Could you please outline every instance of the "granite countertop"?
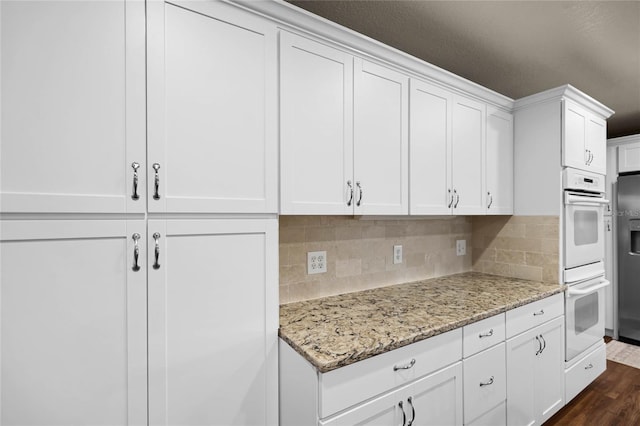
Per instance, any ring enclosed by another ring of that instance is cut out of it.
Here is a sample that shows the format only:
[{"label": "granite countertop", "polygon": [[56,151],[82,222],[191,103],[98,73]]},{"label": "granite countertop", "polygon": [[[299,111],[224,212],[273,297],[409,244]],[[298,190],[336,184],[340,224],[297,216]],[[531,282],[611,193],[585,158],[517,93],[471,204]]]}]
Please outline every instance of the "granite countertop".
[{"label": "granite countertop", "polygon": [[564,291],[564,285],[523,280],[474,272],[469,272],[444,277],[283,305],[280,306],[280,325],[279,336],[321,372],[327,372],[368,358],[466,325]]}]

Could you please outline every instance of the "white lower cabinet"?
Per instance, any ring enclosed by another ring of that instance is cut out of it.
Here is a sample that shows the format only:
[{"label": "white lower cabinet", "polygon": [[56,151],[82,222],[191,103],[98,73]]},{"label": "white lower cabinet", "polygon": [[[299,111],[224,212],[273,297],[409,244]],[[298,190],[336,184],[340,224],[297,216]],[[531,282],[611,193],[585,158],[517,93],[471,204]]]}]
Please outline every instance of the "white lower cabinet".
[{"label": "white lower cabinet", "polygon": [[[146,273],[144,258],[145,220],[86,220],[78,221],[56,220],[0,220],[0,322],[1,326],[0,343],[1,376],[0,425],[147,425]],[[136,252],[132,237],[137,234],[140,238],[138,257],[140,269],[134,270]]]},{"label": "white lower cabinet", "polygon": [[[556,318],[507,340],[506,344],[507,382],[507,425],[539,425],[546,421],[564,405],[564,315]],[[509,316],[507,316],[507,328],[509,323]]]},{"label": "white lower cabinet", "polygon": [[601,374],[606,370],[606,346],[603,341],[593,347],[583,358],[571,363],[565,372],[565,400],[567,403],[580,393],[586,386],[592,382]]}]

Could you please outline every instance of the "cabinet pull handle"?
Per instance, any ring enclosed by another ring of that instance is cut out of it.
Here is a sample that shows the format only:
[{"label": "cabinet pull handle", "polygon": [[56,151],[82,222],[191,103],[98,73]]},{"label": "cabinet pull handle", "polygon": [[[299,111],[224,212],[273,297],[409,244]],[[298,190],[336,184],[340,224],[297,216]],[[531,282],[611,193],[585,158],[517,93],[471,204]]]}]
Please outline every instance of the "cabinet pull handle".
[{"label": "cabinet pull handle", "polygon": [[458,194],[456,189],[454,189],[454,194],[456,198],[456,199],[455,203],[453,207],[456,208],[457,208],[460,198],[459,194]]},{"label": "cabinet pull handle", "polygon": [[153,265],[153,269],[157,269],[156,270],[160,268],[159,259],[159,250],[160,252],[159,245],[159,240],[161,236],[158,232],[157,232],[153,234],[153,237],[155,241],[155,245],[154,254],[155,260]]},{"label": "cabinet pull handle", "polygon": [[399,404],[398,404],[402,412],[403,419],[402,420],[402,425],[400,426],[405,426],[406,424],[406,414],[403,407],[403,401],[400,401]]},{"label": "cabinet pull handle", "polygon": [[363,195],[363,189],[361,184],[358,180],[356,183],[357,188],[358,186],[359,193],[359,197],[357,203],[356,201],[356,206],[360,206],[362,201]]},{"label": "cabinet pull handle", "polygon": [[451,195],[451,189],[448,189],[448,192],[450,196],[450,201],[447,207],[450,208],[451,208],[452,205],[454,201],[454,197],[452,193]]},{"label": "cabinet pull handle", "polygon": [[158,163],[154,163],[152,166],[155,172],[154,185],[154,192],[153,199],[158,200],[160,199],[159,190],[159,172],[160,166]]},{"label": "cabinet pull handle", "polygon": [[586,157],[585,161],[585,165],[588,165],[589,163],[590,151],[587,149],[585,149],[585,153]]},{"label": "cabinet pull handle", "polygon": [[607,231],[611,231],[611,223],[609,222],[607,222]]},{"label": "cabinet pull handle", "polygon": [[487,195],[489,196],[490,200],[487,207],[489,210],[491,206],[493,201],[492,196],[490,192],[488,192]]},{"label": "cabinet pull handle", "polygon": [[134,171],[133,176],[133,192],[131,197],[134,201],[139,199],[138,190],[138,170],[140,166],[140,164],[134,161],[131,165]]},{"label": "cabinet pull handle", "polygon": [[131,236],[134,242],[134,262],[132,268],[132,270],[136,272],[140,270],[139,261],[139,247],[138,242],[140,238],[140,234],[139,233],[135,233]]},{"label": "cabinet pull handle", "polygon": [[412,402],[412,397],[410,396],[407,400],[411,408],[412,413],[412,417],[410,421],[408,422],[407,426],[412,426],[413,423],[415,419],[416,414],[415,413],[415,409]]},{"label": "cabinet pull handle", "polygon": [[590,150],[590,156],[591,156],[589,164],[590,165],[592,164],[594,157],[593,151],[592,153]]},{"label": "cabinet pull handle", "polygon": [[493,384],[494,382],[494,376],[491,376],[489,380],[490,381],[484,382],[480,382],[480,387],[488,386]]},{"label": "cabinet pull handle", "polygon": [[546,341],[543,336],[541,333],[540,338],[542,342],[543,346],[540,351],[540,354],[542,354],[542,353],[546,348]]},{"label": "cabinet pull handle", "polygon": [[395,371],[402,370],[406,370],[411,368],[415,365],[416,361],[415,359],[412,359],[409,364],[403,365],[405,366],[400,366],[394,365],[393,370]]},{"label": "cabinet pull handle", "polygon": [[535,336],[536,340],[537,340],[539,345],[538,350],[537,350],[535,355],[537,356],[541,353],[542,349],[542,345],[540,340],[539,337],[540,336]]},{"label": "cabinet pull handle", "polygon": [[534,316],[544,315],[544,311],[542,308],[540,311],[536,312],[533,313]]},{"label": "cabinet pull handle", "polygon": [[593,368],[593,364],[591,363],[590,363],[583,369],[587,370]]},{"label": "cabinet pull handle", "polygon": [[347,182],[349,193],[349,198],[347,202],[347,206],[351,206],[352,204],[354,193],[354,192],[351,180],[348,180]]},{"label": "cabinet pull handle", "polygon": [[481,333],[479,334],[479,338],[481,338],[493,336],[494,330],[492,329],[490,329],[490,331],[486,333]]}]

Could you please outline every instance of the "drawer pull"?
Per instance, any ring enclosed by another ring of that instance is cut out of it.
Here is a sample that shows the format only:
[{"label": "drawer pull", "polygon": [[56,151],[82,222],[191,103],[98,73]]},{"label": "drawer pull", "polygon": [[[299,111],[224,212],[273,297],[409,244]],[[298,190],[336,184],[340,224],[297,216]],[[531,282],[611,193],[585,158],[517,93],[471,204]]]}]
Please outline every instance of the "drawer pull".
[{"label": "drawer pull", "polygon": [[411,368],[415,365],[416,361],[415,359],[412,359],[409,364],[403,365],[405,366],[400,366],[394,365],[393,370],[395,371],[402,370],[406,370]]},{"label": "drawer pull", "polygon": [[402,421],[402,425],[400,426],[405,426],[406,424],[406,414],[403,407],[403,401],[400,401],[398,405],[402,412],[403,419]]},{"label": "drawer pull", "polygon": [[536,312],[533,313],[534,316],[544,315],[544,311],[542,308],[540,311]]},{"label": "drawer pull", "polygon": [[590,363],[583,369],[587,370],[593,368],[593,364],[591,363]]},{"label": "drawer pull", "polygon": [[479,338],[489,337],[493,336],[494,330],[492,329],[490,329],[490,331],[486,333],[481,333],[479,334]]},{"label": "drawer pull", "polygon": [[538,346],[539,344],[538,350],[537,350],[535,355],[537,356],[538,355],[542,352],[542,344],[539,336],[535,336],[535,337],[538,342]]},{"label": "drawer pull", "polygon": [[494,382],[494,376],[491,376],[488,382],[480,382],[480,387],[488,386],[493,384]]},{"label": "drawer pull", "polygon": [[541,340],[543,345],[541,349],[540,350],[540,354],[542,354],[542,353],[546,348],[546,341],[543,336],[544,335],[540,335],[540,340]]},{"label": "drawer pull", "polygon": [[407,400],[410,406],[411,406],[412,416],[411,420],[408,422],[407,426],[412,426],[413,423],[415,419],[415,409],[413,405],[412,399],[411,395]]}]

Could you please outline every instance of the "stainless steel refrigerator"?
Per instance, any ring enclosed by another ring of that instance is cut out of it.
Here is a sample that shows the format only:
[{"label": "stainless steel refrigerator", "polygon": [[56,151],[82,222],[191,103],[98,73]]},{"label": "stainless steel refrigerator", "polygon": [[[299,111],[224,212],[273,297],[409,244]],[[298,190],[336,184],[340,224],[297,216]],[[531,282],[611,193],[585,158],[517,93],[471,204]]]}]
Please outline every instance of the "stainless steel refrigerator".
[{"label": "stainless steel refrigerator", "polygon": [[640,174],[622,175],[618,177],[617,188],[617,231],[618,275],[618,332],[620,340],[640,344]]}]

